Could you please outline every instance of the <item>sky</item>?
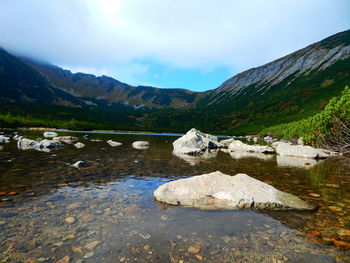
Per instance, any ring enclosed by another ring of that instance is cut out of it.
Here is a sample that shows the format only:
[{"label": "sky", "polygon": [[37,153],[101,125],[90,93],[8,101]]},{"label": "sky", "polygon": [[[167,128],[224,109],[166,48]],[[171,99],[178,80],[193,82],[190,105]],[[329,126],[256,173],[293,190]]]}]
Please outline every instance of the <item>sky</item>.
[{"label": "sky", "polygon": [[182,88],[197,91],[213,89],[232,76],[250,68],[259,66],[311,44],[338,32],[350,29],[350,0],[344,0],[175,0],[0,0],[0,46],[11,52],[50,62],[75,72],[81,72],[114,77],[120,81],[133,85],[149,85],[164,88]]}]

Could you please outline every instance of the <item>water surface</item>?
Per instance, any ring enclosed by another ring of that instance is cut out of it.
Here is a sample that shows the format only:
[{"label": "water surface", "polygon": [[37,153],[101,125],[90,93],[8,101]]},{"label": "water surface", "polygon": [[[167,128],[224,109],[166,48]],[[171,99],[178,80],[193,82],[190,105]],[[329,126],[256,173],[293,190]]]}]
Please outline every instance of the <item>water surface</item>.
[{"label": "water surface", "polygon": [[[165,136],[122,134],[91,134],[88,140],[83,138],[83,134],[75,133],[87,147],[80,149],[71,146],[49,153],[32,150],[22,151],[17,149],[14,141],[4,146],[0,154],[0,262],[54,262],[63,258],[62,262],[293,262],[350,262],[349,236],[343,236],[350,227],[350,160],[346,158],[327,160],[306,168],[294,167],[284,160],[279,166],[275,157],[240,155],[232,155],[222,152],[208,154],[205,158],[182,158],[172,155],[172,143],[177,137]],[[171,207],[154,202],[152,192],[160,185],[171,180],[217,171],[232,175],[243,173],[270,184],[281,190],[294,194],[318,206],[318,210],[314,212],[270,212],[241,210],[231,211],[204,211]],[[134,150],[130,144],[136,140],[149,140],[150,148],[146,150]],[[85,161],[89,165],[79,170],[69,165],[79,160]],[[41,132],[22,132],[26,137],[33,138],[41,137]],[[124,143],[119,147],[111,147],[105,141],[110,139]],[[97,138],[103,140],[97,143],[89,140]]]}]

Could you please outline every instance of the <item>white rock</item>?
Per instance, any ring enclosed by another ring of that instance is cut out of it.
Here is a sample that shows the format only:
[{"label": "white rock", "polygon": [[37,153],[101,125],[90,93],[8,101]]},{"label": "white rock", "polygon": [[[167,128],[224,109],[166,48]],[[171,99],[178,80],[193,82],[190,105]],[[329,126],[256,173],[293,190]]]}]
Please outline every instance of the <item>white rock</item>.
[{"label": "white rock", "polygon": [[267,137],[264,137],[264,141],[269,144],[271,144],[276,141],[277,141],[277,140],[269,136],[265,136]]},{"label": "white rock", "polygon": [[254,143],[257,143],[259,139],[258,137],[254,137],[253,139]]},{"label": "white rock", "polygon": [[72,166],[78,169],[79,169],[86,166],[86,163],[83,161],[77,161],[77,162],[71,165]]},{"label": "white rock", "polygon": [[193,128],[184,135],[173,142],[174,151],[178,153],[183,152],[185,151],[182,149],[199,149],[203,152],[207,149],[212,149],[221,148],[222,146],[218,141],[217,137],[207,134],[205,134]]},{"label": "white rock", "polygon": [[0,135],[0,144],[9,143],[11,138],[3,135]]},{"label": "white rock", "polygon": [[272,147],[268,146],[254,145],[249,145],[242,142],[238,140],[234,140],[230,145],[228,149],[231,151],[242,151],[256,153],[274,153],[275,151]]},{"label": "white rock", "polygon": [[174,205],[178,205],[203,209],[233,209],[237,208],[274,209],[287,209],[310,210],[315,208],[296,196],[278,190],[274,187],[253,178],[245,174],[238,174],[234,176],[226,175],[218,171],[212,173],[174,181],[161,185],[154,193],[155,199],[159,201]]},{"label": "white rock", "polygon": [[136,149],[142,149],[140,150],[147,149],[149,148],[149,142],[147,141],[136,141],[132,143],[132,147]]},{"label": "white rock", "polygon": [[306,168],[310,168],[322,162],[321,160],[317,160],[308,158],[294,157],[277,155],[276,159],[277,161],[277,165],[283,167],[291,167]]},{"label": "white rock", "polygon": [[33,146],[34,149],[42,149],[46,148],[47,149],[59,148],[63,146],[61,143],[53,140],[49,140],[46,139],[42,140],[40,142],[36,142]]},{"label": "white rock", "polygon": [[56,141],[63,142],[69,144],[71,144],[79,140],[79,138],[71,136],[61,136],[57,137],[54,137],[53,140]]},{"label": "white rock", "polygon": [[18,149],[23,150],[33,149],[33,147],[37,142],[37,141],[21,137],[20,137],[17,142],[17,145]]},{"label": "white rock", "polygon": [[234,138],[230,138],[228,139],[222,140],[219,142],[221,146],[222,145],[224,147],[228,148],[230,144],[234,141],[236,140]]},{"label": "white rock", "polygon": [[330,151],[323,149],[317,149],[310,146],[294,145],[290,143],[280,142],[276,142],[272,145],[275,147],[277,154],[281,155],[282,156],[290,156],[307,158],[316,159],[321,159],[339,155],[338,153]]},{"label": "white rock", "polygon": [[44,132],[43,135],[45,138],[51,138],[56,137],[59,135],[55,132]]},{"label": "white rock", "polygon": [[74,144],[75,147],[79,149],[80,148],[86,147],[85,146],[85,144],[80,142],[78,142]]},{"label": "white rock", "polygon": [[111,140],[108,140],[107,142],[110,146],[114,147],[123,145],[122,144],[122,143]]}]

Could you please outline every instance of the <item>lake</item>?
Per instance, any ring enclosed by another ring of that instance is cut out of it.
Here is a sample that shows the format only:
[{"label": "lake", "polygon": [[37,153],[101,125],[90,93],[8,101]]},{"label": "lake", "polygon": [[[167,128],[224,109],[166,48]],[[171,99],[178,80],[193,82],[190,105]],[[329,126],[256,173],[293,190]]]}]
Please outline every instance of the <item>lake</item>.
[{"label": "lake", "polygon": [[[184,159],[172,154],[172,142],[179,137],[143,134],[89,134],[89,139],[82,138],[85,133],[63,133],[59,134],[76,136],[87,146],[78,150],[72,145],[50,152],[41,152],[34,150],[18,150],[14,140],[2,147],[0,153],[0,262],[128,262],[327,262],[350,262],[350,237],[347,232],[350,228],[350,159],[345,157],[325,160],[302,167],[292,166],[291,160],[277,160],[275,156],[232,155],[221,151],[200,158],[190,157]],[[318,206],[315,212],[236,210],[208,211],[168,206],[154,201],[153,192],[158,186],[172,180],[217,171],[232,175],[244,173],[286,192],[294,194]],[[136,150],[131,147],[132,141],[145,140],[150,141],[150,149]],[[42,132],[18,131],[27,138],[42,138]],[[85,161],[88,165],[80,169],[69,166],[79,160]],[[110,139],[123,143],[120,147],[111,147],[105,142]],[[103,140],[97,142],[90,139]]]}]

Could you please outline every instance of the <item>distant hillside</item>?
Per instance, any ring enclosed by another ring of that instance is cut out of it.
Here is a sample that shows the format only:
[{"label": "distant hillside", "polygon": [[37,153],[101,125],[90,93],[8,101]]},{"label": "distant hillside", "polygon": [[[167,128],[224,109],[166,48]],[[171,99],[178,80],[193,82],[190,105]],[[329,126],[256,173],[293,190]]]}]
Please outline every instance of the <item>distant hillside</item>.
[{"label": "distant hillside", "polygon": [[3,49],[0,49],[0,100],[3,102],[31,102],[73,106],[78,106],[83,105],[81,101],[73,96],[56,88],[39,73],[27,65],[17,58],[11,55]]},{"label": "distant hillside", "polygon": [[119,103],[136,108],[142,107],[147,108],[188,108],[193,106],[201,95],[200,93],[179,89],[162,89],[145,86],[132,86],[121,82],[113,78],[106,76],[97,77],[90,74],[78,73],[74,74],[69,71],[53,65],[45,63],[40,63],[30,59],[22,58],[22,61],[29,65],[48,79],[49,82],[57,88],[69,93],[85,101],[85,103],[99,107],[104,107],[109,106],[115,103]]}]

